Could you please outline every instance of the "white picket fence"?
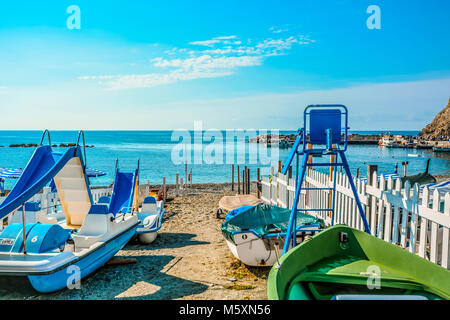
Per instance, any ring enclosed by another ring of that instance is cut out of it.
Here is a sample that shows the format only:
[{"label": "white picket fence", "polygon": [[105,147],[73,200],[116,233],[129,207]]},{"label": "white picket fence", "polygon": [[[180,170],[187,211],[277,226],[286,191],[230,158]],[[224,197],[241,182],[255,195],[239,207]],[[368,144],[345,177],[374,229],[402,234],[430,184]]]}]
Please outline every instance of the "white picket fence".
[{"label": "white picket fence", "polygon": [[[354,178],[355,185],[369,224],[372,234],[388,242],[395,244],[437,264],[450,270],[449,248],[450,208],[450,193],[441,196],[437,190],[431,193],[427,187],[420,189],[418,184],[411,186],[407,181],[402,189],[400,179],[390,179],[386,181],[383,176],[378,181],[376,172],[373,172],[372,186],[358,179]],[[345,224],[363,231],[363,226],[355,200],[346,175],[336,172],[336,184],[335,211],[334,224]],[[268,203],[291,209],[293,204],[295,192],[295,179],[278,173],[278,176],[262,177],[262,200]],[[302,190],[299,202],[298,209],[327,209],[331,207],[331,190]],[[333,182],[327,174],[311,169],[306,178],[304,187],[315,188],[333,188]],[[307,212],[322,219],[331,226],[331,213],[324,211]]]}]

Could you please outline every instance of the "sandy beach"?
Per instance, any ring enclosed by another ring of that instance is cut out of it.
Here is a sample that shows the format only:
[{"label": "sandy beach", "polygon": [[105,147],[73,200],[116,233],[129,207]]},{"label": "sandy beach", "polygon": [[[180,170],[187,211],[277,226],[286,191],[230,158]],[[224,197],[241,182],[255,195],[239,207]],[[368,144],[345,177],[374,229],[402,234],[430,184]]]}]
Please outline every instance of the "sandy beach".
[{"label": "sandy beach", "polygon": [[[222,300],[245,299],[267,299],[266,286],[270,267],[246,267],[232,255],[220,231],[223,220],[216,217],[219,199],[225,195],[235,195],[237,190],[231,192],[231,184],[195,184],[175,194],[173,186],[169,186],[169,197],[166,203],[166,216],[157,239],[151,245],[143,245],[135,240],[130,241],[116,256],[116,258],[135,258],[137,263],[105,266],[81,281],[81,289],[65,290],[50,294],[39,294],[27,286],[25,282],[14,282],[0,286],[0,299],[147,299],[189,299]],[[450,179],[449,175],[435,176],[439,182]],[[256,195],[256,183],[251,184],[251,192]]]},{"label": "sandy beach", "polygon": [[216,218],[217,204],[222,195],[232,195],[230,184],[205,184],[186,189],[178,196],[170,196],[166,204],[166,217],[159,235],[155,242],[146,246],[132,241],[118,253],[115,257],[136,258],[138,263],[123,265],[105,266],[81,282],[81,289],[65,290],[50,294],[39,294],[19,283],[14,284],[14,290],[0,288],[0,299],[207,299],[266,299],[266,280],[270,268],[247,268],[233,257],[220,231],[222,220]]}]

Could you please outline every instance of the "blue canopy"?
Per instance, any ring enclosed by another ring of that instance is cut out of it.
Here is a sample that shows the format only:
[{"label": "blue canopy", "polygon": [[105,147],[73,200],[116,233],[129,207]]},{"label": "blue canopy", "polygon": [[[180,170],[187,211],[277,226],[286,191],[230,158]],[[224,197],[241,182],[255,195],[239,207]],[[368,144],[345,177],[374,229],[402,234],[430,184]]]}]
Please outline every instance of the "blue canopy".
[{"label": "blue canopy", "polygon": [[86,173],[87,177],[97,177],[104,176],[107,174],[99,170],[94,169],[86,168]]},{"label": "blue canopy", "polygon": [[[390,176],[392,179],[396,179],[401,178],[399,177],[401,176],[396,173],[387,173],[389,174],[385,174],[383,175],[386,181],[387,180],[389,179]],[[361,177],[360,180],[366,182],[367,182],[367,177]],[[378,176],[378,181],[380,181],[382,175],[379,175]]]},{"label": "blue canopy", "polygon": [[23,170],[21,169],[16,169],[0,168],[0,178],[7,179],[7,178],[18,179],[22,173]]},{"label": "blue canopy", "polygon": [[433,193],[436,188],[441,195],[445,195],[446,193],[450,192],[450,181],[443,181],[445,182],[427,184],[427,185],[420,186],[420,187],[422,191],[425,186]]},{"label": "blue canopy", "polygon": [[[23,171],[23,169],[16,169],[0,168],[0,179],[9,179],[7,178],[14,179],[18,179],[21,175]],[[95,169],[86,168],[86,171],[87,177],[98,177],[106,175],[107,174],[103,172]]]}]

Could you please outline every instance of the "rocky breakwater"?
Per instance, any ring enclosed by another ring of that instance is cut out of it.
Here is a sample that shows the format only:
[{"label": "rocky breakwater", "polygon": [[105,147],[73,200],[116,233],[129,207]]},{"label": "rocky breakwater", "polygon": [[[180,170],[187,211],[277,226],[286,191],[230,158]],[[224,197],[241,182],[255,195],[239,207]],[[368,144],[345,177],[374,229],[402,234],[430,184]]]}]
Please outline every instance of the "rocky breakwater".
[{"label": "rocky breakwater", "polygon": [[[248,142],[254,143],[271,144],[277,144],[285,141],[291,144],[295,141],[297,134],[283,135],[273,135],[267,134],[269,135],[260,135],[254,138],[248,140]],[[377,144],[380,139],[380,135],[373,135],[367,134],[369,135],[355,134],[348,134],[348,144]]]},{"label": "rocky breakwater", "polygon": [[[12,148],[26,148],[37,147],[40,145],[36,144],[10,144],[9,147]],[[74,143],[70,143],[66,144],[62,143],[58,145],[57,144],[53,144],[52,147],[57,148],[57,147],[64,148],[73,147],[77,145]],[[86,148],[92,148],[95,146],[91,145],[86,145]]]}]

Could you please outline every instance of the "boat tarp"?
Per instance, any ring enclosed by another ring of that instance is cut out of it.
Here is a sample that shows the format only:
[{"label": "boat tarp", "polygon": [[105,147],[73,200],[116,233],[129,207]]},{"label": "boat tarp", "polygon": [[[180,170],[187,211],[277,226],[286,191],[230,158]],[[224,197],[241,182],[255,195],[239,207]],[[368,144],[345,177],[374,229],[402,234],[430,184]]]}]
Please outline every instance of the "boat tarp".
[{"label": "boat tarp", "polygon": [[262,200],[253,195],[238,195],[234,196],[226,196],[222,197],[219,201],[219,208],[220,208],[226,211],[231,211],[235,209],[239,208],[245,205],[250,206],[254,206],[263,202]]},{"label": "boat tarp", "polygon": [[[222,231],[225,237],[231,239],[230,237],[233,232],[246,231],[252,230],[261,237],[269,234],[278,233],[286,233],[288,227],[291,211],[292,210],[271,205],[262,204],[251,207],[227,220],[222,225]],[[297,217],[297,227],[319,224],[321,229],[325,227],[323,220],[301,212],[298,212]]]}]

